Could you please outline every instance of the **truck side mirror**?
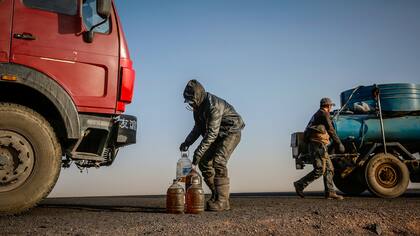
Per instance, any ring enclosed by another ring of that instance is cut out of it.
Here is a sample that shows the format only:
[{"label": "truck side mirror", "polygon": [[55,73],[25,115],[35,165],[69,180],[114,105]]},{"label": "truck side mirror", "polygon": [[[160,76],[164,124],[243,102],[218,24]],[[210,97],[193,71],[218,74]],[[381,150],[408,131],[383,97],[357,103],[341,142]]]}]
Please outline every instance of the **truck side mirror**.
[{"label": "truck side mirror", "polygon": [[83,32],[83,37],[84,41],[88,43],[92,43],[93,41],[94,36],[94,32],[93,30],[90,30]]},{"label": "truck side mirror", "polygon": [[103,24],[107,21],[111,14],[112,6],[112,1],[110,0],[97,0],[96,3],[96,13],[104,20],[94,25],[89,29],[88,30],[83,32],[83,37],[84,41],[88,43],[92,43],[93,42],[94,34],[94,29]]},{"label": "truck side mirror", "polygon": [[111,12],[111,7],[112,5],[111,0],[98,0],[97,3],[97,12],[99,16],[106,19],[110,16]]}]

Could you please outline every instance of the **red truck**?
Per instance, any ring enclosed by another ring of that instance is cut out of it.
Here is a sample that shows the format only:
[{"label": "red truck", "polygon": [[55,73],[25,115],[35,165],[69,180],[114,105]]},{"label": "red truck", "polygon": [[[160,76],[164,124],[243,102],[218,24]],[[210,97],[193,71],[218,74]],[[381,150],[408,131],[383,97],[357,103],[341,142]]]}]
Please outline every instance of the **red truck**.
[{"label": "red truck", "polygon": [[31,208],[48,195],[57,181],[61,167],[69,167],[72,162],[80,168],[108,166],[113,163],[119,148],[136,142],[137,122],[136,117],[123,114],[126,105],[132,102],[135,76],[126,41],[114,3],[110,0],[0,0],[0,213],[7,214],[22,212]]}]

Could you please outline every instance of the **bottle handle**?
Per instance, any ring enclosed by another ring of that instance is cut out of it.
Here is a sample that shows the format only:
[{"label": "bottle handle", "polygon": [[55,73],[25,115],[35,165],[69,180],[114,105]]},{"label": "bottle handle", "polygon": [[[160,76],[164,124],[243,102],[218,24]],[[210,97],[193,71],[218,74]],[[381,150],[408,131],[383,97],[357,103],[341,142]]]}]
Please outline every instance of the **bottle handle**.
[{"label": "bottle handle", "polygon": [[189,150],[186,151],[181,151],[181,156],[183,156],[183,154],[186,154],[188,159],[189,157],[189,153],[190,155]]}]

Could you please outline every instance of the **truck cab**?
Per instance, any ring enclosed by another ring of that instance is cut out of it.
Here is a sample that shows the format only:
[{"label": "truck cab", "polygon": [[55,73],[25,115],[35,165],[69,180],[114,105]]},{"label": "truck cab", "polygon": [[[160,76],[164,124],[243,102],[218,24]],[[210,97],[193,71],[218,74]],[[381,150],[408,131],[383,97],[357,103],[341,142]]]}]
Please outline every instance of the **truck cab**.
[{"label": "truck cab", "polygon": [[12,213],[21,212],[30,208],[47,196],[57,180],[61,167],[69,167],[72,162],[80,168],[108,166],[112,164],[120,147],[136,143],[137,117],[123,114],[126,106],[132,102],[134,87],[135,73],[122,27],[113,0],[66,0],[60,1],[46,0],[0,0],[0,213]]}]

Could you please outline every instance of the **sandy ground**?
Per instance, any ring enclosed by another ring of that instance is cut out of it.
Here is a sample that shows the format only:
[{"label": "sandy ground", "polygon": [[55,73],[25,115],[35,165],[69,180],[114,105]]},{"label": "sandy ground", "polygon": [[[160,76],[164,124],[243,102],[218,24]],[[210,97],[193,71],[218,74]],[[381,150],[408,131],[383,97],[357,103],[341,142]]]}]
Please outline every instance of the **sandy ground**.
[{"label": "sandy ground", "polygon": [[231,199],[232,210],[227,212],[219,213],[206,212],[199,215],[173,215],[165,213],[165,196],[92,197],[88,198],[53,198],[47,199],[36,208],[22,215],[16,216],[0,216],[0,235],[7,235],[227,235],[378,235],[420,235],[420,191],[411,191],[402,197],[395,199],[382,199],[366,194],[360,197],[348,197],[343,201],[325,200],[321,193],[313,193],[304,199],[300,199],[292,193],[234,194]]}]

